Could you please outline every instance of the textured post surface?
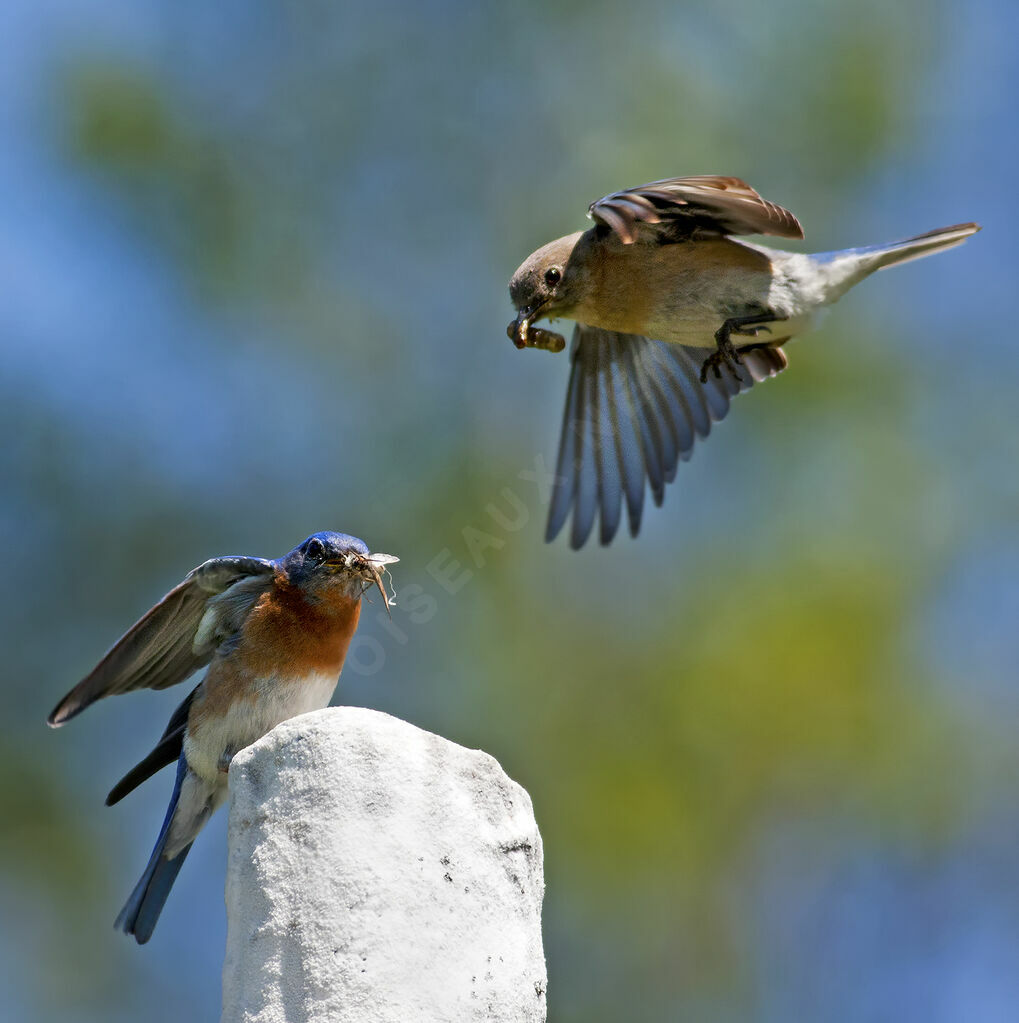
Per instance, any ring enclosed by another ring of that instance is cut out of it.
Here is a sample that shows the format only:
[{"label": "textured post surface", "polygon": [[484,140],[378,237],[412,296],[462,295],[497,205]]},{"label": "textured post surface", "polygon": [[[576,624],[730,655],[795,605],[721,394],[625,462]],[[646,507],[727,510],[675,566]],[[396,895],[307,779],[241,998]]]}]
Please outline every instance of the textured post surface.
[{"label": "textured post surface", "polygon": [[541,940],[542,848],[529,797],[487,754],[462,747],[389,716],[363,709],[335,708],[290,719],[235,757],[230,770],[229,860],[226,889],[228,936],[223,979],[223,1022],[442,1023],[544,1021],[546,975]]}]

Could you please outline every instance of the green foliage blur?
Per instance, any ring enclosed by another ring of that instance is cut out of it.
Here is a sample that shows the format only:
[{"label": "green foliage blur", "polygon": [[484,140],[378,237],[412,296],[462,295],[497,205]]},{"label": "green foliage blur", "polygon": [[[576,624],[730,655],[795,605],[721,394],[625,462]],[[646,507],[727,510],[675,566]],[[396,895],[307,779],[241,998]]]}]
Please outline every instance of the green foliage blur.
[{"label": "green foliage blur", "polygon": [[[790,372],[741,399],[646,519],[642,537],[576,553],[541,543],[545,503],[531,475],[553,460],[568,362],[508,344],[505,280],[536,245],[580,226],[589,201],[623,186],[680,173],[736,173],[801,217],[812,250],[889,240],[950,223],[1004,215],[988,193],[947,189],[994,126],[964,118],[945,96],[976,91],[991,59],[957,45],[962,0],[879,2],[544,4],[265,3],[239,6],[157,5],[127,32],[58,4],[50,15],[65,31],[42,36],[32,112],[36,143],[59,179],[83,278],[102,287],[72,294],[48,341],[1,380],[9,592],[3,599],[10,661],[0,762],[0,927],[13,1009],[24,1020],[215,1018],[223,933],[221,830],[202,837],[149,947],[139,950],[109,928],[154,839],[169,783],[151,782],[124,812],[102,809],[105,787],[156,739],[174,702],[151,693],[101,705],[55,735],[41,728],[47,710],[139,614],[201,559],[222,553],[280,554],[315,529],[343,529],[400,556],[393,627],[373,607],[361,627],[385,651],[381,664],[347,666],[336,701],[374,706],[494,755],[531,793],[545,842],[550,1019],[557,1022],[992,1018],[1011,986],[987,987],[964,1017],[933,996],[975,910],[1015,881],[994,837],[1017,829],[1014,666],[1001,656],[1019,598],[998,557],[1016,566],[1016,424],[1006,391],[985,376],[996,358],[989,230],[962,249],[868,281],[790,351]],[[399,589],[413,585],[434,598],[435,613],[422,623],[400,608]],[[1008,919],[992,955],[1019,937],[1019,900]],[[957,875],[979,889],[969,898],[944,895]],[[952,612],[974,598],[973,632]]]}]

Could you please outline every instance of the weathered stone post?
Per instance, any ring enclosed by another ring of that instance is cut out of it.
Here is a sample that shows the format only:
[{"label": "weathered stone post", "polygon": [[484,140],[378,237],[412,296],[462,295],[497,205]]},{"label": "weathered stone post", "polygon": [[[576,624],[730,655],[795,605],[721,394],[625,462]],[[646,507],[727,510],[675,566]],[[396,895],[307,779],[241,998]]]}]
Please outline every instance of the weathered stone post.
[{"label": "weathered stone post", "polygon": [[544,1021],[546,973],[541,941],[542,848],[528,793],[508,778],[490,755],[461,747],[383,713],[336,707],[287,721],[235,757],[230,772],[229,860],[226,889],[228,936],[223,978],[223,1023],[479,1023]]}]

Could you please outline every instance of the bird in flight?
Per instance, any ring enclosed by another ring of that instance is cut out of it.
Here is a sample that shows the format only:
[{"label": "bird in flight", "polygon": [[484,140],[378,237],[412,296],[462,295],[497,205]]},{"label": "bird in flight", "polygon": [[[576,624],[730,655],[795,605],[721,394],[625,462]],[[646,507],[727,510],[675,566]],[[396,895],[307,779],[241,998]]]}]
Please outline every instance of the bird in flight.
[{"label": "bird in flight", "polygon": [[208,667],[206,674],[175,711],[155,748],[112,789],[105,803],[113,805],[162,768],[176,762],[176,778],[168,810],[147,867],[117,919],[116,926],[142,944],[149,940],[173,883],[197,834],[228,794],[227,777],[232,757],[286,719],[328,706],[359,619],[362,593],[375,584],[388,611],[390,601],[381,577],[386,565],[399,560],[391,555],[370,553],[363,541],[344,534],[321,531],[278,560],[236,556],[213,558],[192,571],[113,646],[94,670],[61,700],[47,720],[56,728],[105,696],[141,689],[165,689]]},{"label": "bird in flight", "polygon": [[552,541],[572,515],[571,547],[582,548],[600,516],[600,542],[608,545],[619,528],[625,503],[631,536],[639,531],[646,488],[659,506],[680,461],[688,460],[694,447],[727,412],[732,397],[787,368],[786,342],[808,328],[817,312],[876,270],[951,248],[980,229],[974,222],[950,226],[897,242],[816,254],[796,254],[736,239],[743,234],[803,238],[798,218],[734,177],[698,176],[662,180],[608,195],[588,207],[595,226],[548,243],[531,254],[514,273],[508,289],[517,314],[506,331],[517,346],[562,351],[566,340],[552,331],[534,326],[536,320],[559,317],[575,320],[571,369],[545,540]]}]

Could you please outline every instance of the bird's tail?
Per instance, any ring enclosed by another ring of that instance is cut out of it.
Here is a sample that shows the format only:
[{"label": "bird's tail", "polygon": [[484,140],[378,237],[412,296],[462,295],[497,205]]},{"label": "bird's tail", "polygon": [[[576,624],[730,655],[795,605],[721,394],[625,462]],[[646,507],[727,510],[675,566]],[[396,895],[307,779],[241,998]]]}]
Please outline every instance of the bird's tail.
[{"label": "bird's tail", "polygon": [[190,848],[190,842],[170,860],[163,856],[171,822],[179,801],[183,782],[187,769],[185,758],[181,756],[178,764],[176,779],[167,813],[149,861],[138,883],[115,921],[115,927],[134,937],[139,944],[143,944],[149,940],[173,884]]},{"label": "bird's tail", "polygon": [[849,251],[862,255],[870,255],[871,271],[919,258],[960,245],[970,236],[980,230],[980,225],[973,223],[966,223],[933,230],[912,238],[897,242],[866,247]]},{"label": "bird's tail", "polygon": [[967,238],[981,229],[977,223],[965,223],[933,230],[905,240],[889,243],[817,254],[812,258],[828,268],[828,287],[832,294],[830,300],[838,297],[855,284],[875,271],[952,248],[963,243]]}]

